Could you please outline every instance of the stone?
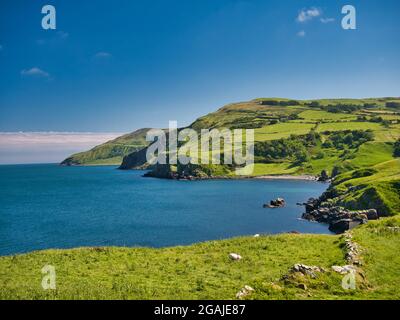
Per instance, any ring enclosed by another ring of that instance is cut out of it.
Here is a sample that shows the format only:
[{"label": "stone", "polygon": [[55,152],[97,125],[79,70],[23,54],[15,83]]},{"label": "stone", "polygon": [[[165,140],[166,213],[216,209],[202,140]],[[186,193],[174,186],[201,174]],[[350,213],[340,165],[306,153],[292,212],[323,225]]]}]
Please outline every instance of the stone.
[{"label": "stone", "polygon": [[378,214],[376,209],[368,209],[366,213],[368,220],[375,220],[379,218]]},{"label": "stone", "polygon": [[329,230],[338,234],[341,233],[342,233],[355,227],[361,224],[363,221],[348,219],[343,219],[332,222],[329,226]]},{"label": "stone", "polygon": [[285,200],[282,198],[278,198],[274,200],[271,200],[269,204],[264,204],[263,207],[266,208],[275,208],[284,207],[285,205]]},{"label": "stone", "polygon": [[329,180],[329,176],[326,170],[322,170],[320,176],[318,177],[318,181],[320,181],[324,182]]},{"label": "stone", "polygon": [[332,206],[332,204],[325,202],[318,204],[318,201],[312,198],[306,203],[306,212],[302,214],[302,218],[311,221],[316,221],[321,223],[325,223],[329,224],[330,230],[336,233],[342,233],[353,228],[358,225],[366,223],[370,220],[379,219],[379,216],[376,209],[361,210],[355,211],[350,211],[342,207],[336,206]]},{"label": "stone", "polygon": [[230,259],[236,261],[237,261],[243,258],[238,254],[234,253],[230,253],[229,256]]},{"label": "stone", "polygon": [[326,271],[322,268],[317,266],[309,266],[302,264],[296,264],[292,267],[291,272],[298,272],[304,275],[307,275],[313,277],[311,278],[315,278],[317,276],[316,273],[319,272],[324,272]]},{"label": "stone", "polygon": [[300,283],[296,286],[299,288],[303,290],[307,290],[307,288],[306,284],[302,283]]},{"label": "stone", "polygon": [[344,266],[333,266],[331,267],[333,271],[334,271],[341,274],[345,274],[353,272],[357,271],[356,270],[356,268],[354,266],[350,265],[346,265]]},{"label": "stone", "polygon": [[247,296],[253,292],[254,290],[253,288],[247,285],[246,285],[236,294],[236,298],[239,299],[241,299]]}]

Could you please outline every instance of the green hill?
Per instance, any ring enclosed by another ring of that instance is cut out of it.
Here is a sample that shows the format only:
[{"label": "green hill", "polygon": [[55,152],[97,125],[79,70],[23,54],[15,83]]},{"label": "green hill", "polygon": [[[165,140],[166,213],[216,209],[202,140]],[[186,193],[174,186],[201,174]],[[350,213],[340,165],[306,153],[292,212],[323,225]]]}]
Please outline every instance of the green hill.
[{"label": "green hill", "polygon": [[[260,98],[245,102],[229,104],[212,113],[195,120],[189,127],[197,130],[217,128],[255,128],[256,142],[286,138],[292,135],[304,135],[314,128],[317,132],[350,130],[365,130],[370,129],[374,131],[376,141],[387,142],[393,142],[400,137],[400,105],[400,98],[390,98],[352,99],[295,100],[279,98]],[[85,152],[75,154],[64,160],[61,164],[66,165],[96,165],[105,164],[120,165],[124,157],[146,147],[148,143],[145,139],[148,128],[144,128],[105,143]],[[266,166],[263,162],[256,166],[256,174],[268,174],[271,170],[274,174],[287,173],[287,167],[282,163]],[[315,167],[316,169],[323,164],[316,162]],[[302,169],[297,167],[296,172],[301,173]],[[335,158],[325,159],[332,162]],[[134,162],[131,167],[136,167]]]},{"label": "green hill", "polygon": [[143,128],[102,144],[88,151],[75,154],[62,161],[60,165],[120,165],[124,156],[144,148],[148,145],[146,138],[146,133],[150,128]]}]

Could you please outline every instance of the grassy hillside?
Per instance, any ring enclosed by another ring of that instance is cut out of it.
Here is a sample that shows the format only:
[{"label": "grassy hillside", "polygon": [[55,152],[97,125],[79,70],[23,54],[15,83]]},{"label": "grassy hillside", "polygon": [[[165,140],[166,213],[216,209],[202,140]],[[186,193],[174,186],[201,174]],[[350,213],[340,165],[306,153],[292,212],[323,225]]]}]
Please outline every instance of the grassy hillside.
[{"label": "grassy hillside", "polygon": [[[294,100],[278,98],[260,98],[245,102],[235,103],[227,105],[214,112],[198,119],[189,126],[197,130],[217,128],[254,128],[256,142],[266,141],[287,138],[291,135],[304,135],[314,128],[317,132],[351,130],[373,130],[375,135],[375,142],[395,142],[400,136],[400,108],[396,104],[400,103],[400,98],[390,98],[364,99],[332,99],[310,100]],[[76,165],[121,164],[123,157],[140,150],[148,145],[145,139],[146,133],[149,129],[144,128],[123,136],[96,147],[88,151],[72,155],[63,161],[62,165]],[[279,174],[287,171],[282,162],[275,167],[262,165],[257,167],[256,174],[270,174],[269,170],[263,171],[271,167],[273,174]],[[322,164],[318,163],[314,171],[310,166],[306,171],[313,174]],[[328,164],[334,161],[335,157],[325,160]],[[297,168],[296,172],[300,174],[305,170],[302,168]],[[278,168],[285,168],[280,172]]]},{"label": "grassy hillside", "polygon": [[328,191],[331,195],[330,202],[351,209],[376,208],[381,215],[394,215],[400,213],[400,159],[386,161],[370,167],[366,169],[360,169],[347,172],[336,177]]},{"label": "grassy hillside", "polygon": [[[294,234],[285,234],[270,236],[236,238],[227,240],[206,242],[184,247],[174,247],[161,249],[139,248],[84,248],[68,250],[49,250],[0,258],[0,299],[235,299],[237,292],[247,284],[255,290],[245,299],[400,299],[400,257],[397,252],[400,247],[400,217],[394,217],[368,223],[351,231],[353,242],[360,246],[361,267],[357,267],[356,290],[346,290],[342,288],[341,283],[343,276],[331,270],[332,265],[346,265],[345,236]],[[56,268],[57,278],[57,289],[45,291],[41,288],[41,268],[48,263]],[[313,278],[306,275],[292,274],[288,271],[297,263],[322,267],[327,270]],[[232,261],[227,257],[232,251],[242,256],[241,261]]]},{"label": "grassy hillside", "polygon": [[150,128],[144,128],[117,138],[95,147],[89,151],[73,154],[62,162],[60,163],[63,165],[120,165],[124,156],[144,148],[148,145],[146,138],[146,133]]}]

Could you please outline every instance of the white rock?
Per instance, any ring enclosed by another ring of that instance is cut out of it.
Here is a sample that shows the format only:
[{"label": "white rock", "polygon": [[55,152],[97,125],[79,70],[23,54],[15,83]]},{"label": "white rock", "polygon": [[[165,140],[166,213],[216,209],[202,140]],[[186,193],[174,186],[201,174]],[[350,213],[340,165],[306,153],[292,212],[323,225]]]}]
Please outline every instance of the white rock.
[{"label": "white rock", "polygon": [[260,237],[260,234],[255,234],[254,237],[257,238],[255,237]]},{"label": "white rock", "polygon": [[236,298],[239,299],[240,299],[250,294],[250,293],[254,291],[255,290],[251,287],[247,285],[246,285],[236,294]]},{"label": "white rock", "polygon": [[333,270],[338,273],[343,274],[351,273],[356,271],[356,268],[350,265],[347,265],[343,266],[332,266],[332,270]]},{"label": "white rock", "polygon": [[229,256],[230,259],[233,260],[239,260],[243,258],[238,254],[234,253],[230,253]]}]

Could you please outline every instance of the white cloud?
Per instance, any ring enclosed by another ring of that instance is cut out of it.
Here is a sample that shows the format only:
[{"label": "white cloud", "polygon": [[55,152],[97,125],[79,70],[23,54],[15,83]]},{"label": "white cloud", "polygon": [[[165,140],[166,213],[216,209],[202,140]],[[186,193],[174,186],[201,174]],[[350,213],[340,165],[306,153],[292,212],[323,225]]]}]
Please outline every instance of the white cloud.
[{"label": "white cloud", "polygon": [[25,69],[21,71],[21,75],[24,76],[33,76],[42,77],[46,77],[46,78],[50,76],[49,73],[46,72],[37,67],[33,67],[33,68],[27,70]]},{"label": "white cloud", "polygon": [[36,44],[41,45],[50,44],[48,43],[53,43],[56,41],[61,40],[59,39],[63,40],[67,39],[69,37],[69,33],[64,31],[58,31],[54,34],[45,39],[38,39],[36,40]]},{"label": "white cloud", "polygon": [[61,39],[65,39],[69,37],[69,33],[67,32],[62,31],[58,31],[57,33],[58,35]]},{"label": "white cloud", "polygon": [[302,30],[298,32],[297,35],[297,36],[301,37],[305,37],[306,36],[306,32],[303,30]]},{"label": "white cloud", "polygon": [[319,16],[321,16],[322,13],[320,9],[314,8],[310,8],[308,9],[304,9],[300,11],[298,15],[296,20],[301,23],[303,23]]},{"label": "white cloud", "polygon": [[110,53],[106,52],[99,52],[95,54],[95,58],[108,58],[112,56]]},{"label": "white cloud", "polygon": [[70,155],[77,152],[85,151],[93,147],[122,135],[122,133],[102,133],[80,132],[0,132],[0,164],[23,163],[39,163],[60,162]]},{"label": "white cloud", "polygon": [[335,21],[335,19],[333,18],[321,18],[320,20],[321,22],[327,24],[325,23],[330,23]]},{"label": "white cloud", "polygon": [[9,145],[34,145],[63,144],[88,145],[96,145],[108,141],[122,135],[122,133],[104,133],[82,132],[54,132],[51,131],[47,132],[0,132],[0,146]]}]

